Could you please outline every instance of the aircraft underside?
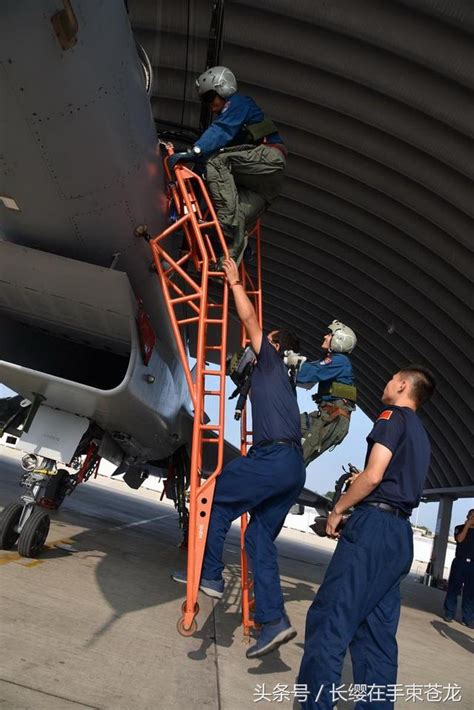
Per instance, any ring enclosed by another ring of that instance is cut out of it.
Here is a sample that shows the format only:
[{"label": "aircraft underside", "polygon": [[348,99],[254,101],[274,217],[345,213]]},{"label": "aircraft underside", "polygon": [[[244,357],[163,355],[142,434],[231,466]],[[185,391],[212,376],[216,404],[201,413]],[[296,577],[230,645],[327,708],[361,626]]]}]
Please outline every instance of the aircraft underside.
[{"label": "aircraft underside", "polygon": [[[168,220],[168,200],[164,191],[163,166],[149,99],[151,77],[146,56],[134,41],[124,4],[108,0],[100,4],[77,0],[74,5],[79,27],[67,9],[53,13],[46,4],[32,0],[20,4],[7,1],[0,10],[1,92],[3,105],[0,190],[0,382],[19,394],[0,401],[0,432],[16,437],[18,448],[24,451],[21,500],[5,509],[0,527],[0,547],[8,549],[18,542],[21,555],[38,556],[49,530],[48,510],[57,509],[79,484],[96,474],[101,457],[112,462],[132,487],[138,488],[148,474],[166,476],[168,495],[176,501],[181,525],[187,526],[186,499],[194,410],[179,350],[148,244],[137,235],[161,233]],[[200,464],[203,476],[215,467],[212,441]],[[197,329],[191,322],[186,335],[189,348],[197,347]],[[180,254],[179,240],[164,240],[171,259]],[[228,347],[233,350],[239,337],[239,328],[229,331]],[[308,494],[305,501],[325,507],[327,500]],[[225,444],[224,461],[240,452]],[[31,56],[41,57],[41,72],[31,62]],[[16,41],[20,30],[24,43]]]}]

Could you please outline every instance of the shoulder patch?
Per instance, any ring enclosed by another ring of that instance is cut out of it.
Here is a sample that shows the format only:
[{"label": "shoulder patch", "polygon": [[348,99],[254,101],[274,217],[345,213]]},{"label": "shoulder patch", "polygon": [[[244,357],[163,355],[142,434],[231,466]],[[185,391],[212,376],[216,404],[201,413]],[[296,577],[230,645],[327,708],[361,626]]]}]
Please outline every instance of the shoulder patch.
[{"label": "shoulder patch", "polygon": [[319,362],[320,365],[326,365],[331,363],[332,362],[332,358],[329,356],[328,356]]},{"label": "shoulder patch", "polygon": [[389,420],[391,417],[393,413],[393,410],[383,410],[385,411],[381,412],[376,421],[383,420]]}]

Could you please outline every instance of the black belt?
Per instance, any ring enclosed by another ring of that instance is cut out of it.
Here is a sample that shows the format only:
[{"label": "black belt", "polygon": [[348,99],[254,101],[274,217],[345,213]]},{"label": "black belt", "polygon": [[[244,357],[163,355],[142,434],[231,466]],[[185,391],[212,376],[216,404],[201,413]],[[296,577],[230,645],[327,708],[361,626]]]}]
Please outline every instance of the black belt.
[{"label": "black belt", "polygon": [[298,443],[293,440],[285,439],[277,439],[275,440],[263,440],[258,442],[253,446],[260,447],[265,447],[275,445],[279,445],[292,446],[299,447],[299,441]]},{"label": "black belt", "polygon": [[376,507],[385,512],[391,513],[397,517],[401,517],[404,519],[408,519],[411,515],[402,510],[385,503],[381,502],[366,502],[360,504],[367,505],[371,506]]}]

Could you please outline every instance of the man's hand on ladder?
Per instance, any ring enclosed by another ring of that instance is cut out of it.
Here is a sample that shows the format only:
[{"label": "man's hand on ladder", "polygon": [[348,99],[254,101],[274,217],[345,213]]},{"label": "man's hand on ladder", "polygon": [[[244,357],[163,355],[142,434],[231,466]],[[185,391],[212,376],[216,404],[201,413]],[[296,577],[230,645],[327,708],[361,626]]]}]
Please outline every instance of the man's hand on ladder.
[{"label": "man's hand on ladder", "polygon": [[187,150],[187,151],[175,153],[170,156],[168,160],[168,165],[170,170],[173,170],[178,163],[183,162],[191,162],[197,159],[201,153],[201,151],[196,145],[194,147]]}]

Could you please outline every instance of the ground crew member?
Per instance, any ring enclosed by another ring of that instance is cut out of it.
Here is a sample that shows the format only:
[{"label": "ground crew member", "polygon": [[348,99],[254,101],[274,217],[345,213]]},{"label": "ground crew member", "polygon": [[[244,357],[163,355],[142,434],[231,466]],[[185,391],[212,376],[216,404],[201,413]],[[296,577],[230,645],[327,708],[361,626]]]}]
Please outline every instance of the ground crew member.
[{"label": "ground crew member", "polygon": [[355,410],[357,391],[355,386],[351,360],[348,356],[356,346],[357,340],[353,330],[339,321],[335,320],[328,326],[328,333],[325,335],[321,346],[324,352],[323,360],[313,362],[307,362],[300,366],[297,376],[297,384],[319,383],[318,394],[312,397],[318,404],[318,410],[301,415],[303,455],[306,466],[328,449],[341,443],[348,433],[351,413]]},{"label": "ground crew member", "polygon": [[451,568],[448,583],[448,587],[444,605],[444,619],[448,622],[452,622],[456,614],[458,595],[462,592],[462,624],[474,629],[474,508],[468,512],[465,524],[455,527],[456,552]]},{"label": "ground crew member", "polygon": [[306,684],[309,691],[308,699],[301,705],[306,709],[328,710],[334,706],[334,688],[339,687],[344,657],[350,644],[354,681],[360,688],[377,689],[377,698],[370,696],[355,707],[362,708],[374,706],[381,710],[394,707],[389,692],[397,682],[397,649],[396,634],[400,611],[400,581],[410,571],[413,555],[413,537],[409,519],[412,509],[419,504],[430,460],[430,443],[421,421],[415,413],[419,406],[431,396],[435,386],[433,375],[423,366],[411,365],[397,372],[385,387],[381,401],[386,405],[367,438],[368,446],[364,469],[337,503],[328,518],[326,531],[332,537],[339,537],[338,527],[346,510],[356,506],[344,527],[324,580],[307,614],[304,654],[299,675],[299,683]]},{"label": "ground crew member", "polygon": [[171,156],[169,163],[171,168],[181,160],[194,160],[201,156],[207,160],[207,185],[225,236],[232,240],[230,247],[232,257],[239,263],[246,245],[245,226],[255,222],[281,191],[285,172],[287,151],[274,123],[267,118],[253,99],[238,93],[236,78],[229,68],[218,66],[209,69],[198,77],[196,84],[200,99],[209,105],[216,118],[189,151]]},{"label": "ground crew member", "polygon": [[[232,460],[217,478],[208,532],[200,589],[211,597],[222,598],[225,583],[222,577],[224,540],[232,522],[246,512],[251,512],[245,543],[253,574],[255,605],[254,618],[262,627],[257,642],[246,652],[247,658],[256,658],[267,654],[293,638],[296,634],[285,613],[277,560],[277,552],[274,542],[282,527],[287,513],[298,497],[304,485],[305,471],[301,451],[300,418],[296,395],[283,358],[285,350],[299,351],[299,342],[291,332],[282,330],[263,335],[254,309],[240,281],[237,266],[233,260],[224,260],[223,266],[229,285],[232,289],[238,315],[244,326],[257,359],[252,376],[250,396],[252,406],[253,438],[254,443],[247,455]],[[172,578],[180,582],[186,582],[186,574],[175,573]]]}]

